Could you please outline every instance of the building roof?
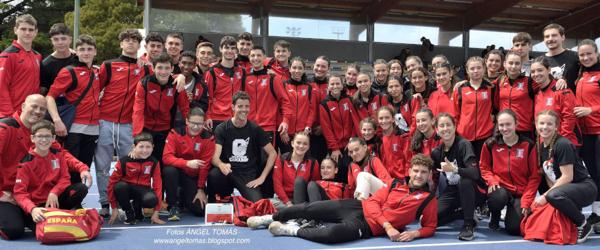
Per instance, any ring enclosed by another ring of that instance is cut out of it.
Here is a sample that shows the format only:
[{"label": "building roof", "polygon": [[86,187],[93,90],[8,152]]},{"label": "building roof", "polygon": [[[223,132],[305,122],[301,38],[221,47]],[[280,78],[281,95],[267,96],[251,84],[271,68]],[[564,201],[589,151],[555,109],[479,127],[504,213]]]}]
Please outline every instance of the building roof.
[{"label": "building roof", "polygon": [[[245,13],[256,17],[260,16],[261,10],[270,15],[309,18],[317,18],[341,20],[347,20],[357,24],[372,22],[380,22],[396,24],[422,25],[439,27],[441,31],[459,31],[473,29],[516,32],[523,31],[528,32],[537,40],[541,40],[541,31],[545,25],[554,22],[560,24],[565,28],[568,38],[588,38],[600,36],[600,0],[527,0],[523,1],[515,0],[201,0],[151,0],[151,6],[155,8],[192,11],[199,11],[221,13]],[[144,0],[138,0],[138,4],[143,5]]]}]

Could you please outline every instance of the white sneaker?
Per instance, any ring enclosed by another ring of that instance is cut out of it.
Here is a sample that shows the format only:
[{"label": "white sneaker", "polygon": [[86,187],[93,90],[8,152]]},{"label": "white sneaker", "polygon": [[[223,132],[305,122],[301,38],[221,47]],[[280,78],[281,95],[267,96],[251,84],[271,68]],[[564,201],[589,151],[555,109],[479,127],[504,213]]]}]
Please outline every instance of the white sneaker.
[{"label": "white sneaker", "polygon": [[256,229],[269,226],[273,221],[273,216],[271,215],[264,215],[262,216],[253,216],[248,218],[246,222],[248,227],[252,229]]},{"label": "white sneaker", "polygon": [[278,221],[273,221],[269,226],[268,228],[271,233],[275,236],[296,236],[297,232],[298,231],[300,227],[296,225],[288,224],[284,224]]}]

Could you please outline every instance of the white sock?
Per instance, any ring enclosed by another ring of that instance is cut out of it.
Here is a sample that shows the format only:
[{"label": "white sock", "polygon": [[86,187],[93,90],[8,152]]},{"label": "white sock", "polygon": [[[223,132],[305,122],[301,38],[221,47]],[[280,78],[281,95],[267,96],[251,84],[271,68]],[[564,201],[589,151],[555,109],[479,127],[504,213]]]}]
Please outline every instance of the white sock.
[{"label": "white sock", "polygon": [[595,213],[595,214],[600,216],[600,201],[594,201],[592,205],[592,212]]}]

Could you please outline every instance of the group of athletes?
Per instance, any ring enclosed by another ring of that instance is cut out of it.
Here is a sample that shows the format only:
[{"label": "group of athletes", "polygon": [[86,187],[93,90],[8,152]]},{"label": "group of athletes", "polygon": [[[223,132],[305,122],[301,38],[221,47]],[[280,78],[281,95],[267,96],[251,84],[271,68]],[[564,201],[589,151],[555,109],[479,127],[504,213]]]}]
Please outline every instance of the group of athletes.
[{"label": "group of athletes", "polygon": [[[513,47],[505,54],[498,50],[489,51],[485,57],[470,57],[464,66],[467,77],[459,80],[445,55],[435,55],[429,68],[418,56],[410,56],[404,61],[375,59],[372,72],[361,70],[358,64],[347,64],[343,75],[330,74],[330,61],[325,55],[315,58],[310,76],[305,59],[291,56],[293,47],[285,40],[274,42],[273,57],[267,59],[265,49],[254,44],[251,33],[242,33],[238,37],[224,36],[218,44],[199,40],[195,52],[183,50],[183,37],[175,32],[164,37],[152,32],[144,38],[136,29],[126,29],[118,35],[122,54],[95,67],[96,45],[93,36],[80,35],[71,49],[72,38],[65,24],[54,24],[48,32],[55,51],[44,59],[31,47],[38,30],[33,15],[18,16],[14,29],[17,39],[0,54],[0,118],[0,236],[8,240],[22,237],[25,227],[34,229],[47,208],[78,209],[93,182],[89,166],[94,163],[102,214],[111,224],[119,220],[118,208],[125,212],[124,224],[134,224],[148,216],[152,223],[164,224],[161,215],[171,221],[179,220],[185,210],[194,216],[203,216],[206,203],[227,202],[235,189],[249,202],[269,197],[278,211],[274,214],[248,218],[248,226],[255,228],[267,226],[274,235],[292,235],[319,242],[335,243],[382,235],[398,242],[433,236],[437,227],[458,219],[464,220],[458,238],[472,241],[477,222],[476,208],[490,208],[489,228],[499,231],[501,219],[508,234],[521,235],[521,223],[536,207],[549,206],[560,212],[578,229],[578,242],[584,242],[593,229],[600,234],[600,67],[597,43],[588,39],[581,41],[576,52],[563,48],[564,28],[554,23],[543,28],[543,35],[548,51],[543,57],[531,58],[532,39],[528,33],[518,33],[513,39]],[[418,230],[404,230],[416,219],[422,224]],[[586,218],[580,211],[591,204],[593,213]],[[136,56],[144,39],[146,54]],[[111,172],[114,155],[119,159]]]}]

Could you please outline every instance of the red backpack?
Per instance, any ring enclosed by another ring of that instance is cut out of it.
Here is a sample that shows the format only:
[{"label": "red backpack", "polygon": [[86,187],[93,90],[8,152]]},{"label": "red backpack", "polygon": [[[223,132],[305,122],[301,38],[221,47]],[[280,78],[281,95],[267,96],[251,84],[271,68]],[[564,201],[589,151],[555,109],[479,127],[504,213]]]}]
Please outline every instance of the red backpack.
[{"label": "red backpack", "polygon": [[236,226],[245,227],[247,226],[246,221],[249,217],[254,216],[260,216],[269,214],[273,214],[277,211],[269,199],[261,199],[254,203],[246,199],[241,196],[233,196],[234,216],[234,223]]},{"label": "red backpack", "polygon": [[44,213],[45,220],[37,224],[36,229],[36,238],[43,244],[52,244],[85,241],[91,240],[98,236],[103,222],[96,209],[87,209],[67,210],[48,208]]}]

